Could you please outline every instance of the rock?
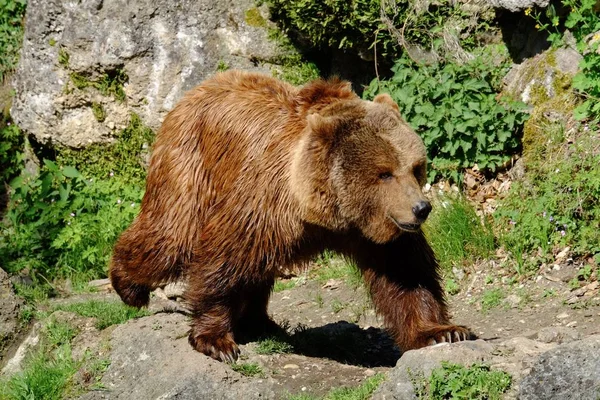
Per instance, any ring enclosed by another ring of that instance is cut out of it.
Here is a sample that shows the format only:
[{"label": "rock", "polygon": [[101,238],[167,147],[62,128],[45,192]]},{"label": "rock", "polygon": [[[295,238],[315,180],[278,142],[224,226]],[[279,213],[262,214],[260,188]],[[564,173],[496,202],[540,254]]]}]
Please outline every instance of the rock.
[{"label": "rock", "polygon": [[579,63],[583,58],[576,50],[569,48],[561,48],[559,49],[552,49],[527,60],[520,64],[514,66],[504,78],[505,92],[514,97],[528,104],[535,104],[546,99],[551,99],[556,96],[556,85],[560,86],[560,82],[566,75],[571,77],[577,73]]},{"label": "rock", "polygon": [[12,284],[7,273],[4,270],[0,269],[0,360],[2,360],[4,351],[8,346],[20,328],[19,314],[20,308],[24,305],[23,300],[17,297],[13,290]]},{"label": "rock", "polygon": [[520,386],[519,398],[524,400],[543,399],[547,400],[560,399],[597,400],[600,393],[600,335],[594,335],[581,340],[561,345],[541,355],[534,364],[530,374],[523,379]]},{"label": "rock", "polygon": [[490,359],[494,348],[492,345],[481,340],[447,344],[441,344],[405,352],[400,359],[395,367],[390,371],[386,380],[374,394],[373,399],[403,399],[415,399],[416,395],[413,386],[413,380],[422,378],[428,379],[434,369],[441,366],[442,361],[447,361],[468,366],[474,363],[480,363]]},{"label": "rock", "polygon": [[512,295],[508,295],[505,299],[505,302],[512,308],[518,308],[522,301],[522,298],[519,296],[515,294],[510,294]]},{"label": "rock", "polygon": [[[93,0],[75,3],[67,0],[30,0],[28,4],[23,45],[19,65],[13,80],[16,93],[10,114],[21,128],[43,143],[56,143],[72,147],[79,147],[98,142],[111,142],[120,129],[127,126],[131,113],[137,113],[145,124],[154,129],[158,128],[163,118],[183,94],[219,69],[227,67],[269,72],[274,64],[269,63],[290,52],[268,39],[266,6],[257,9],[254,0],[194,1],[141,0],[133,2],[125,0]],[[124,80],[121,98],[101,88],[116,79]],[[104,117],[95,117],[94,108],[103,110]]]},{"label": "rock", "polygon": [[188,323],[183,315],[176,314],[159,314],[128,322],[115,328],[110,339],[111,352],[110,357],[111,363],[100,382],[105,388],[100,391],[93,391],[83,395],[81,399],[239,399],[275,399],[272,378],[266,378],[258,380],[245,377],[234,371],[226,364],[215,361],[195,351],[190,347],[187,339]]},{"label": "rock", "polygon": [[505,9],[512,12],[516,12],[535,7],[544,8],[548,6],[550,0],[488,0],[486,3],[495,8]]},{"label": "rock", "polygon": [[558,326],[556,327],[548,327],[540,329],[536,336],[537,340],[546,343],[563,343],[570,342],[575,340],[579,340],[581,337],[580,333],[574,329]]}]

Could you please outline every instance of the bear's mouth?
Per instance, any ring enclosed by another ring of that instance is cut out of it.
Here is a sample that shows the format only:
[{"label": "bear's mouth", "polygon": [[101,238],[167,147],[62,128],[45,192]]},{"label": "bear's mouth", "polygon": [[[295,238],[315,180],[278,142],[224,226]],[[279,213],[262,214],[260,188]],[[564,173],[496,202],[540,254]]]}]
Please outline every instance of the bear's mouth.
[{"label": "bear's mouth", "polygon": [[389,217],[400,230],[410,232],[415,232],[419,230],[421,226],[421,224],[417,223],[401,223],[391,216],[389,216]]}]

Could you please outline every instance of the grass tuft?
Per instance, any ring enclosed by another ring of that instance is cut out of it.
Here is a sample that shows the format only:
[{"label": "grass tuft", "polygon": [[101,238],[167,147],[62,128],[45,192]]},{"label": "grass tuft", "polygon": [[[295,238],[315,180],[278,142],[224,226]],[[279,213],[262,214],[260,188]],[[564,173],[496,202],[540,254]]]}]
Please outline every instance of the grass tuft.
[{"label": "grass tuft", "polygon": [[139,309],[128,306],[121,302],[112,302],[93,300],[84,302],[57,306],[54,310],[59,310],[73,312],[82,316],[96,318],[96,328],[101,330],[112,325],[120,324],[132,319],[150,315],[148,311],[143,309]]}]

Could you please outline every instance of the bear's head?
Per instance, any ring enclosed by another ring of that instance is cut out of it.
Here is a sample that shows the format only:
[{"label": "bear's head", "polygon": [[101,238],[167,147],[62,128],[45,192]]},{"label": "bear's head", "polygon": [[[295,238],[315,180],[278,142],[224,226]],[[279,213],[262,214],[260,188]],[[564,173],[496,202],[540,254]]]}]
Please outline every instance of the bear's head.
[{"label": "bear's head", "polygon": [[334,230],[358,228],[365,237],[377,243],[389,242],[404,232],[418,231],[432,209],[421,189],[426,179],[426,152],[423,142],[401,117],[397,106],[388,94],[377,95],[372,102],[358,99],[338,100],[308,116],[306,129],[294,156],[291,173],[293,190],[302,208],[305,221]]}]

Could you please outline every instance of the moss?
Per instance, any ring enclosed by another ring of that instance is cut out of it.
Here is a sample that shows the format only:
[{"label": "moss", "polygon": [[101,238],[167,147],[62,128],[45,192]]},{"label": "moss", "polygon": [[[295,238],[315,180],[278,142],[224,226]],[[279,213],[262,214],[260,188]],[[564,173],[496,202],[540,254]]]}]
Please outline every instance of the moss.
[{"label": "moss", "polygon": [[573,111],[578,104],[578,100],[574,93],[565,89],[560,94],[536,106],[533,111],[530,118],[524,125],[523,138],[523,156],[528,166],[541,162],[545,162],[549,152],[553,150],[552,141],[559,143],[561,138],[553,138],[548,132],[557,132],[556,125],[562,123],[554,120],[553,115],[559,114],[565,116]]},{"label": "moss", "polygon": [[122,102],[125,100],[126,96],[124,89],[124,85],[127,81],[128,77],[123,70],[118,68],[111,71],[106,71],[97,78],[93,78],[89,75],[73,72],[70,75],[70,81],[74,87],[80,90],[84,90],[91,87],[97,89],[102,95],[114,97],[117,101]]},{"label": "moss", "polygon": [[228,70],[229,68],[229,66],[225,61],[221,60],[218,63],[216,68],[217,72],[223,72]]},{"label": "moss", "polygon": [[154,132],[143,124],[137,114],[132,114],[129,125],[120,132],[115,143],[103,144],[94,144],[80,150],[65,148],[59,149],[57,160],[59,164],[74,166],[86,177],[106,178],[113,175],[125,176],[132,182],[142,183],[146,175],[144,158],[149,153],[149,149],[154,137]]},{"label": "moss", "polygon": [[261,28],[267,27],[267,23],[266,21],[261,14],[259,8],[258,10],[257,6],[246,11],[245,16],[245,20],[248,25],[254,27],[263,27]]},{"label": "moss", "polygon": [[98,122],[102,122],[106,119],[106,114],[102,105],[98,103],[94,102],[93,102],[91,106],[92,111],[94,115],[94,116]]},{"label": "moss", "polygon": [[272,75],[286,81],[294,85],[301,85],[315,79],[318,79],[320,75],[320,71],[314,63],[303,61],[299,55],[297,56],[290,56],[282,59],[278,68],[272,68]]}]

